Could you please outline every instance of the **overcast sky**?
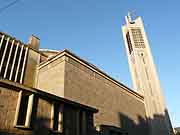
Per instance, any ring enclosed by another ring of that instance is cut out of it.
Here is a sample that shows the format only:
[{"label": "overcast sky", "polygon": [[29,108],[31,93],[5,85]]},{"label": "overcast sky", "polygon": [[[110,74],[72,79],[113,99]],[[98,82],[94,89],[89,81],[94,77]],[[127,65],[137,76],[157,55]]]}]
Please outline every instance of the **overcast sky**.
[{"label": "overcast sky", "polygon": [[[122,36],[121,27],[125,22],[124,17],[128,12],[129,10],[134,12],[134,17],[141,16],[144,22],[145,28],[150,44],[152,52],[166,100],[166,102],[170,115],[173,126],[180,126],[180,100],[179,102],[180,94],[180,52],[179,54],[180,46],[180,0],[173,0],[173,2],[169,0],[21,0],[1,13],[0,9],[0,31],[7,33],[27,43],[29,35],[33,34],[37,36],[41,39],[41,48],[46,48],[58,50],[62,50],[66,48],[82,58],[93,64],[117,80],[132,88],[131,76],[129,70],[124,44]],[[1,0],[0,8],[6,6],[14,0]]]}]

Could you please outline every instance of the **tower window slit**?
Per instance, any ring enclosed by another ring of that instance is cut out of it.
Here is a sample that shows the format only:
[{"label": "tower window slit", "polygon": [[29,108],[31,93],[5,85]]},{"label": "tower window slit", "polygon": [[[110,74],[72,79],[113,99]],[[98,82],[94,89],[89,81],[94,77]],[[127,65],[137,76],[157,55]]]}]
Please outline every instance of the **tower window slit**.
[{"label": "tower window slit", "polygon": [[128,48],[130,55],[133,50],[131,41],[130,36],[128,31],[126,35],[126,36],[128,47]]}]

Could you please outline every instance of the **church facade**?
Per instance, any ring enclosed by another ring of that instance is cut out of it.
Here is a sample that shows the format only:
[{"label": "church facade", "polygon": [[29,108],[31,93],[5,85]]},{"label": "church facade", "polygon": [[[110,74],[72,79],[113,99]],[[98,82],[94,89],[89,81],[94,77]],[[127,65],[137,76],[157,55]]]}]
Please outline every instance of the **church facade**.
[{"label": "church facade", "polygon": [[[151,125],[149,122],[150,119],[147,114],[147,108],[145,96],[137,91],[132,90],[121,83],[114,79],[92,64],[80,58],[68,50],[58,51],[46,49],[39,49],[40,39],[32,35],[29,39],[29,43],[25,44],[15,38],[4,33],[0,33],[0,105],[0,134],[49,134],[76,135],[93,135],[97,134],[108,135],[151,135]],[[155,118],[159,120],[165,120],[164,115],[157,115]],[[158,134],[164,133],[164,127],[160,127]],[[153,117],[151,120],[154,121]]]}]

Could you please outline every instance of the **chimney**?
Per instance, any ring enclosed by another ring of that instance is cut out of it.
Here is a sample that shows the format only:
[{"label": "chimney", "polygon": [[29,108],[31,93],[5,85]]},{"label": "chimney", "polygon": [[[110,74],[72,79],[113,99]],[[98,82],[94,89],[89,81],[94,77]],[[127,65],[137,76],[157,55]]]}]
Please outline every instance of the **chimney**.
[{"label": "chimney", "polygon": [[39,38],[33,35],[32,34],[29,38],[29,43],[28,41],[29,46],[37,51],[39,50],[40,40]]}]

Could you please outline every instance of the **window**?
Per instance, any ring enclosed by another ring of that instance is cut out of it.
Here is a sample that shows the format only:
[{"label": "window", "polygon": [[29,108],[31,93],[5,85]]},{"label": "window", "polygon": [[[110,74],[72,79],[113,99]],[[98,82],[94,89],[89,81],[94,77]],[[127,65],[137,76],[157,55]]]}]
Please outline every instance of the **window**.
[{"label": "window", "polygon": [[63,125],[64,129],[63,130],[63,134],[66,135],[72,135],[70,134],[77,135],[89,135],[92,131],[91,132],[93,124],[90,123],[92,122],[94,121],[90,119],[92,118],[93,119],[92,115],[91,115],[85,110],[79,109],[81,108],[77,108],[70,106],[64,106]]},{"label": "window", "polygon": [[23,64],[24,62],[26,49],[23,48],[21,56],[19,59],[20,59],[19,62],[19,69],[17,73],[17,82],[22,83],[21,80],[21,75],[23,74],[22,71]]},{"label": "window", "polygon": [[1,53],[0,56],[1,61],[0,64],[0,76],[4,77],[3,76],[4,71],[3,73],[4,68],[2,67],[3,65],[5,55],[7,47],[8,41],[9,43],[9,37],[8,39],[4,39],[2,42],[1,46],[0,50],[1,48],[0,53]]},{"label": "window", "polygon": [[61,133],[64,135],[87,135],[93,131],[91,131],[93,128],[93,114],[86,111],[87,110],[82,110],[79,108],[77,108],[67,104],[62,104],[58,102],[59,103],[55,102],[52,104],[51,117],[51,129],[56,133]]},{"label": "window", "polygon": [[12,40],[11,42],[10,38],[8,38],[6,43],[4,52],[2,60],[4,62],[0,64],[2,64],[2,66],[1,69],[2,67],[1,72],[2,76],[4,77],[6,67],[9,54],[10,54],[11,44]]},{"label": "window", "polygon": [[31,119],[32,110],[33,106],[33,102],[34,94],[28,94],[24,92],[20,91],[19,94],[18,102],[17,104],[16,113],[15,117],[14,126],[26,127],[30,127]]},{"label": "window", "polygon": [[81,135],[86,134],[87,134],[87,127],[88,125],[87,120],[87,116],[86,111],[82,111],[81,109],[80,113],[79,122],[80,127],[79,125],[80,133]]},{"label": "window", "polygon": [[61,104],[53,103],[52,107],[51,116],[52,114],[51,118],[52,116],[51,124],[51,128],[54,130],[62,133],[63,131],[63,108],[64,108],[63,104]]},{"label": "window", "polygon": [[126,37],[129,51],[130,55],[131,53],[133,50],[133,49],[130,37],[129,32],[127,32]]},{"label": "window", "polygon": [[138,48],[145,48],[145,45],[141,30],[140,28],[133,28],[131,29],[134,42],[135,47]]}]

